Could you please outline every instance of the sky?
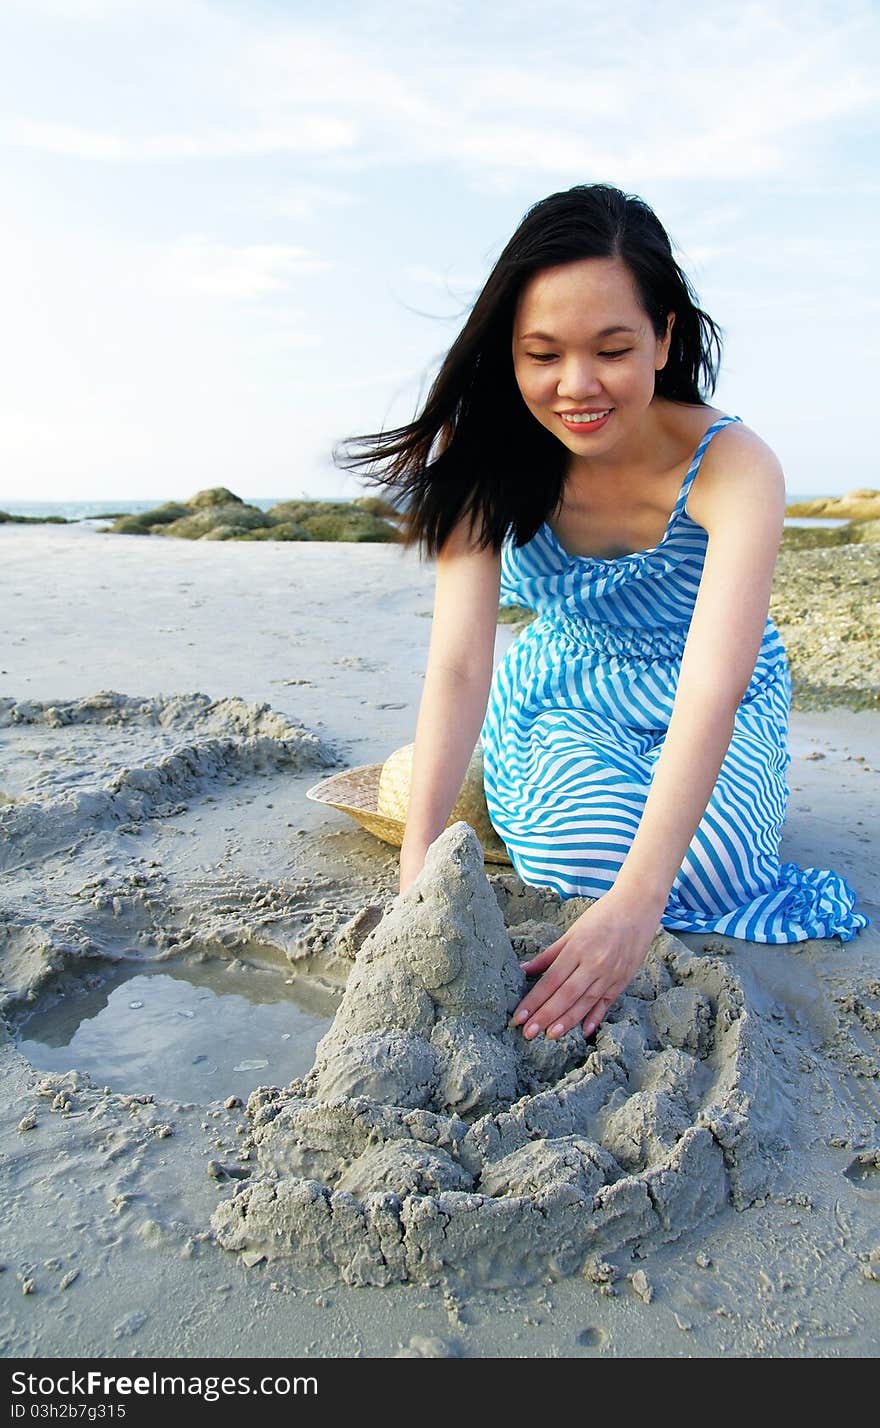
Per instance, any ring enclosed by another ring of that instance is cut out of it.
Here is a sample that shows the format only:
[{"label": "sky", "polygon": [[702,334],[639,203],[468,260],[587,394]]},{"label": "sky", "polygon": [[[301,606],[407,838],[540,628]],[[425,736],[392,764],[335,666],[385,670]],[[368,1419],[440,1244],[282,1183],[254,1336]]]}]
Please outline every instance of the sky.
[{"label": "sky", "polygon": [[647,200],[664,224],[701,303],[725,332],[724,362],[712,404],[744,419],[780,456],[790,492],[823,494],[876,485],[879,294],[875,280],[880,33],[880,6],[860,0],[815,4],[807,0],[675,0],[430,0],[0,0],[0,508],[4,500],[179,499],[219,483],[244,497],[351,496],[364,489],[356,477],[332,465],[331,450],[344,438],[410,421],[503,246],[533,202],[576,183],[610,182]]}]

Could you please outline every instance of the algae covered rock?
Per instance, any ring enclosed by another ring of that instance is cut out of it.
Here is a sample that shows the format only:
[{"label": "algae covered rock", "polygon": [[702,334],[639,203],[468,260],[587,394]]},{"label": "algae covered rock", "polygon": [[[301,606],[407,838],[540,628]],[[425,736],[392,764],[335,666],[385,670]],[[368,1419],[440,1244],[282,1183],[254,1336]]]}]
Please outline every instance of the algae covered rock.
[{"label": "algae covered rock", "polygon": [[215,540],[220,541],[234,539],[239,539],[249,534],[247,527],[241,525],[223,524],[209,528],[200,538],[204,540]]},{"label": "algae covered rock", "polygon": [[185,503],[190,510],[201,510],[206,508],[231,505],[235,504],[244,505],[242,499],[226,488],[222,487],[208,488],[200,491]]},{"label": "algae covered rock", "polygon": [[782,532],[781,547],[786,550],[800,550],[843,546],[858,538],[855,534],[859,527],[858,523],[850,523],[839,527],[786,527]]},{"label": "algae covered rock", "polygon": [[[207,505],[165,526],[161,533],[165,535],[196,539],[208,537],[211,531],[225,527],[235,534],[259,527],[268,526],[266,514],[257,508],[241,502],[233,504],[217,504]],[[228,535],[214,538],[229,538]]]},{"label": "algae covered rock", "polygon": [[391,502],[384,498],[376,496],[362,496],[353,499],[351,504],[355,507],[375,516],[396,522],[402,520],[403,514]]},{"label": "algae covered rock", "polygon": [[267,516],[258,508],[248,504],[226,488],[218,487],[201,491],[184,503],[171,501],[144,512],[117,517],[110,529],[111,533],[134,534],[162,534],[194,539],[226,540],[245,537],[252,529],[268,526]]},{"label": "algae covered rock", "polygon": [[114,533],[137,534],[155,534],[166,525],[189,514],[189,507],[182,503],[171,501],[147,511],[117,517],[110,529]]},{"label": "algae covered rock", "polygon": [[854,521],[862,521],[880,518],[880,491],[872,488],[857,488],[841,496],[819,497],[800,502],[793,503],[786,507],[786,515],[792,517],[815,517],[848,519]]},{"label": "algae covered rock", "polygon": [[[364,507],[357,502],[334,502],[303,499],[296,501],[285,501],[269,509],[267,515],[273,527],[293,525],[303,530],[305,540],[391,542],[399,539],[397,528],[378,513]],[[289,535],[288,539],[297,538]]]},{"label": "algae covered rock", "polygon": [[337,513],[340,509],[344,509],[343,503],[327,502],[302,498],[302,499],[283,501],[269,508],[266,514],[272,525],[291,522],[301,523],[310,517]]},{"label": "algae covered rock", "polygon": [[880,516],[877,518],[856,522],[851,527],[852,533],[850,539],[855,543],[864,543],[875,544],[880,543]]},{"label": "algae covered rock", "polygon": [[15,515],[5,511],[0,511],[0,524],[68,524],[67,518],[62,516],[33,516]]},{"label": "algae covered rock", "polygon": [[333,541],[354,542],[394,542],[400,539],[398,525],[385,514],[398,515],[387,502],[366,498],[367,505],[360,498],[352,502],[321,501],[307,498],[281,502],[265,511],[246,502],[225,487],[215,487],[198,492],[185,503],[171,502],[144,512],[117,517],[110,529],[112,533],[137,534],[159,534],[188,539],[231,540]]},{"label": "algae covered rock", "polygon": [[273,541],[296,541],[303,542],[311,539],[307,530],[301,525],[292,521],[283,521],[274,523],[262,528],[257,528],[243,533],[238,537],[243,540],[258,541],[268,540]]},{"label": "algae covered rock", "polygon": [[339,513],[308,516],[302,523],[310,539],[328,541],[393,543],[399,539],[398,532],[389,524],[365,512],[360,512],[348,508]]}]

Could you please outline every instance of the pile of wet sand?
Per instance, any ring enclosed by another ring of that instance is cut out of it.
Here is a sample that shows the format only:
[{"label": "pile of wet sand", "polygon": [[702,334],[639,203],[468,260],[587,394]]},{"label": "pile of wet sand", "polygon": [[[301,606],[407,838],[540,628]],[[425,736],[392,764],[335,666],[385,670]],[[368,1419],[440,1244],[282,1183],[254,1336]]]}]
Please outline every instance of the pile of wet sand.
[{"label": "pile of wet sand", "polygon": [[[6,1037],[0,1050],[10,1157],[4,1176],[11,1272],[0,1280],[10,1317],[6,1344],[63,1351],[107,1341],[149,1352],[204,1352],[198,1326],[165,1322],[166,1284],[225,1291],[231,1279],[246,1323],[262,1304],[264,1344],[285,1342],[327,1298],[327,1275],[339,1278],[339,1318],[311,1330],[323,1354],[405,1340],[413,1285],[487,1286],[557,1280],[554,1297],[599,1321],[590,1283],[609,1295],[626,1274],[614,1335],[624,1333],[627,1302],[656,1293],[674,1339],[686,1328],[705,1345],[819,1344],[824,1321],[849,1322],[877,1262],[866,1214],[877,1172],[868,1114],[877,1069],[869,1045],[876,983],[853,971],[860,945],[772,949],[658,935],[646,968],[593,1040],[527,1043],[507,1023],[525,984],[518,963],[553,941],[582,907],[482,869],[473,849],[451,837],[405,899],[393,898],[394,855],[336,816],[312,839],[286,821],[331,753],[318,739],[269,706],[190,695],[137,699],[107,692],[71,701],[4,703],[4,824],[17,855],[6,867],[0,947],[4,1008],[11,1024],[122,952],[150,961],[225,957],[232,977],[240,956],[269,955],[291,975],[303,966],[351,985],[311,1069],[296,1082],[262,1087],[243,1112],[234,1077],[218,1076],[218,1099],[204,1106],[161,1096],[149,1074],[109,1092],[78,1069],[41,1076]],[[512,1342],[494,1297],[486,1330],[455,1328],[476,1347]],[[778,1283],[764,1293],[766,1227],[775,1227]],[[234,1331],[219,1297],[208,1337],[229,1347]],[[832,996],[810,991],[813,962],[828,967]],[[695,1248],[708,1244],[725,1266],[691,1269]],[[323,1287],[310,1310],[301,1287],[313,1274]],[[440,1288],[414,1290],[418,1304],[441,1305]],[[540,1313],[528,1313],[526,1341],[534,1353]],[[559,1322],[549,1320],[543,1350],[558,1342]],[[383,1329],[370,1339],[380,1285]],[[650,1278],[626,1265],[649,1256]],[[768,996],[766,978],[789,988]]]},{"label": "pile of wet sand", "polygon": [[674,1238],[728,1204],[743,1207],[764,1191],[782,1141],[785,1106],[774,1085],[772,1050],[733,972],[719,958],[696,956],[659,929],[644,967],[588,1046],[578,1028],[558,1040],[525,1040],[509,1019],[527,984],[517,956],[542,951],[591,904],[585,899],[565,900],[504,874],[490,887],[476,835],[460,822],[434,842],[420,876],[363,941],[333,1026],[319,1045],[312,1072],[286,1089],[259,1090],[247,1103],[260,1174],[216,1211],[213,1224],[220,1244],[253,1255],[335,1266],[344,1280],[355,1285],[438,1279],[457,1272],[493,1284],[579,1270],[588,1258],[635,1240]]}]

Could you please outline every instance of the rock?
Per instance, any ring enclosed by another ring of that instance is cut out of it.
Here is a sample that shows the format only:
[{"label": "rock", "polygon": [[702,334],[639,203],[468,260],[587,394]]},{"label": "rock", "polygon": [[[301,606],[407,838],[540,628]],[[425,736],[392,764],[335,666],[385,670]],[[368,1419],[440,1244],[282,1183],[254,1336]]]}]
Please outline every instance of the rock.
[{"label": "rock", "polygon": [[250,1166],[242,1166],[235,1163],[225,1163],[212,1158],[207,1167],[207,1173],[209,1177],[219,1181],[240,1180],[248,1178],[252,1172]]},{"label": "rock", "polygon": [[207,488],[200,491],[186,502],[187,507],[196,510],[221,506],[244,504],[241,498],[237,496],[226,488],[219,487],[217,488]]},{"label": "rock", "polygon": [[645,1304],[649,1304],[652,1300],[654,1296],[654,1292],[653,1287],[644,1270],[640,1269],[632,1274],[630,1281],[634,1292]]},{"label": "rock", "polygon": [[460,1350],[457,1345],[435,1336],[413,1335],[410,1339],[407,1347],[400,1350],[394,1357],[398,1358],[457,1358],[462,1356]]}]

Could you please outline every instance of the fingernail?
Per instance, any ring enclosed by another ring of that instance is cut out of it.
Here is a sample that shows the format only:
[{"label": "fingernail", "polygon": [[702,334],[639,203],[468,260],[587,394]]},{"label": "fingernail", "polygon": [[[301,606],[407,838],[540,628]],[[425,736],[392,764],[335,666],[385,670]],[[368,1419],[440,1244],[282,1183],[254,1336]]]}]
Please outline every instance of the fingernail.
[{"label": "fingernail", "polygon": [[530,1014],[530,1012],[526,1009],[520,1009],[514,1014],[513,1019],[514,1025],[519,1025],[526,1021]]},{"label": "fingernail", "polygon": [[532,1022],[525,1027],[524,1034],[527,1038],[532,1038],[536,1036],[540,1030],[539,1024],[536,1022]]},{"label": "fingernail", "polygon": [[549,1030],[548,1035],[552,1037],[557,1037],[562,1035],[564,1031],[564,1027],[562,1023],[555,1023]]},{"label": "fingernail", "polygon": [[529,964],[526,962],[520,962],[519,965],[521,970],[526,971]]}]

